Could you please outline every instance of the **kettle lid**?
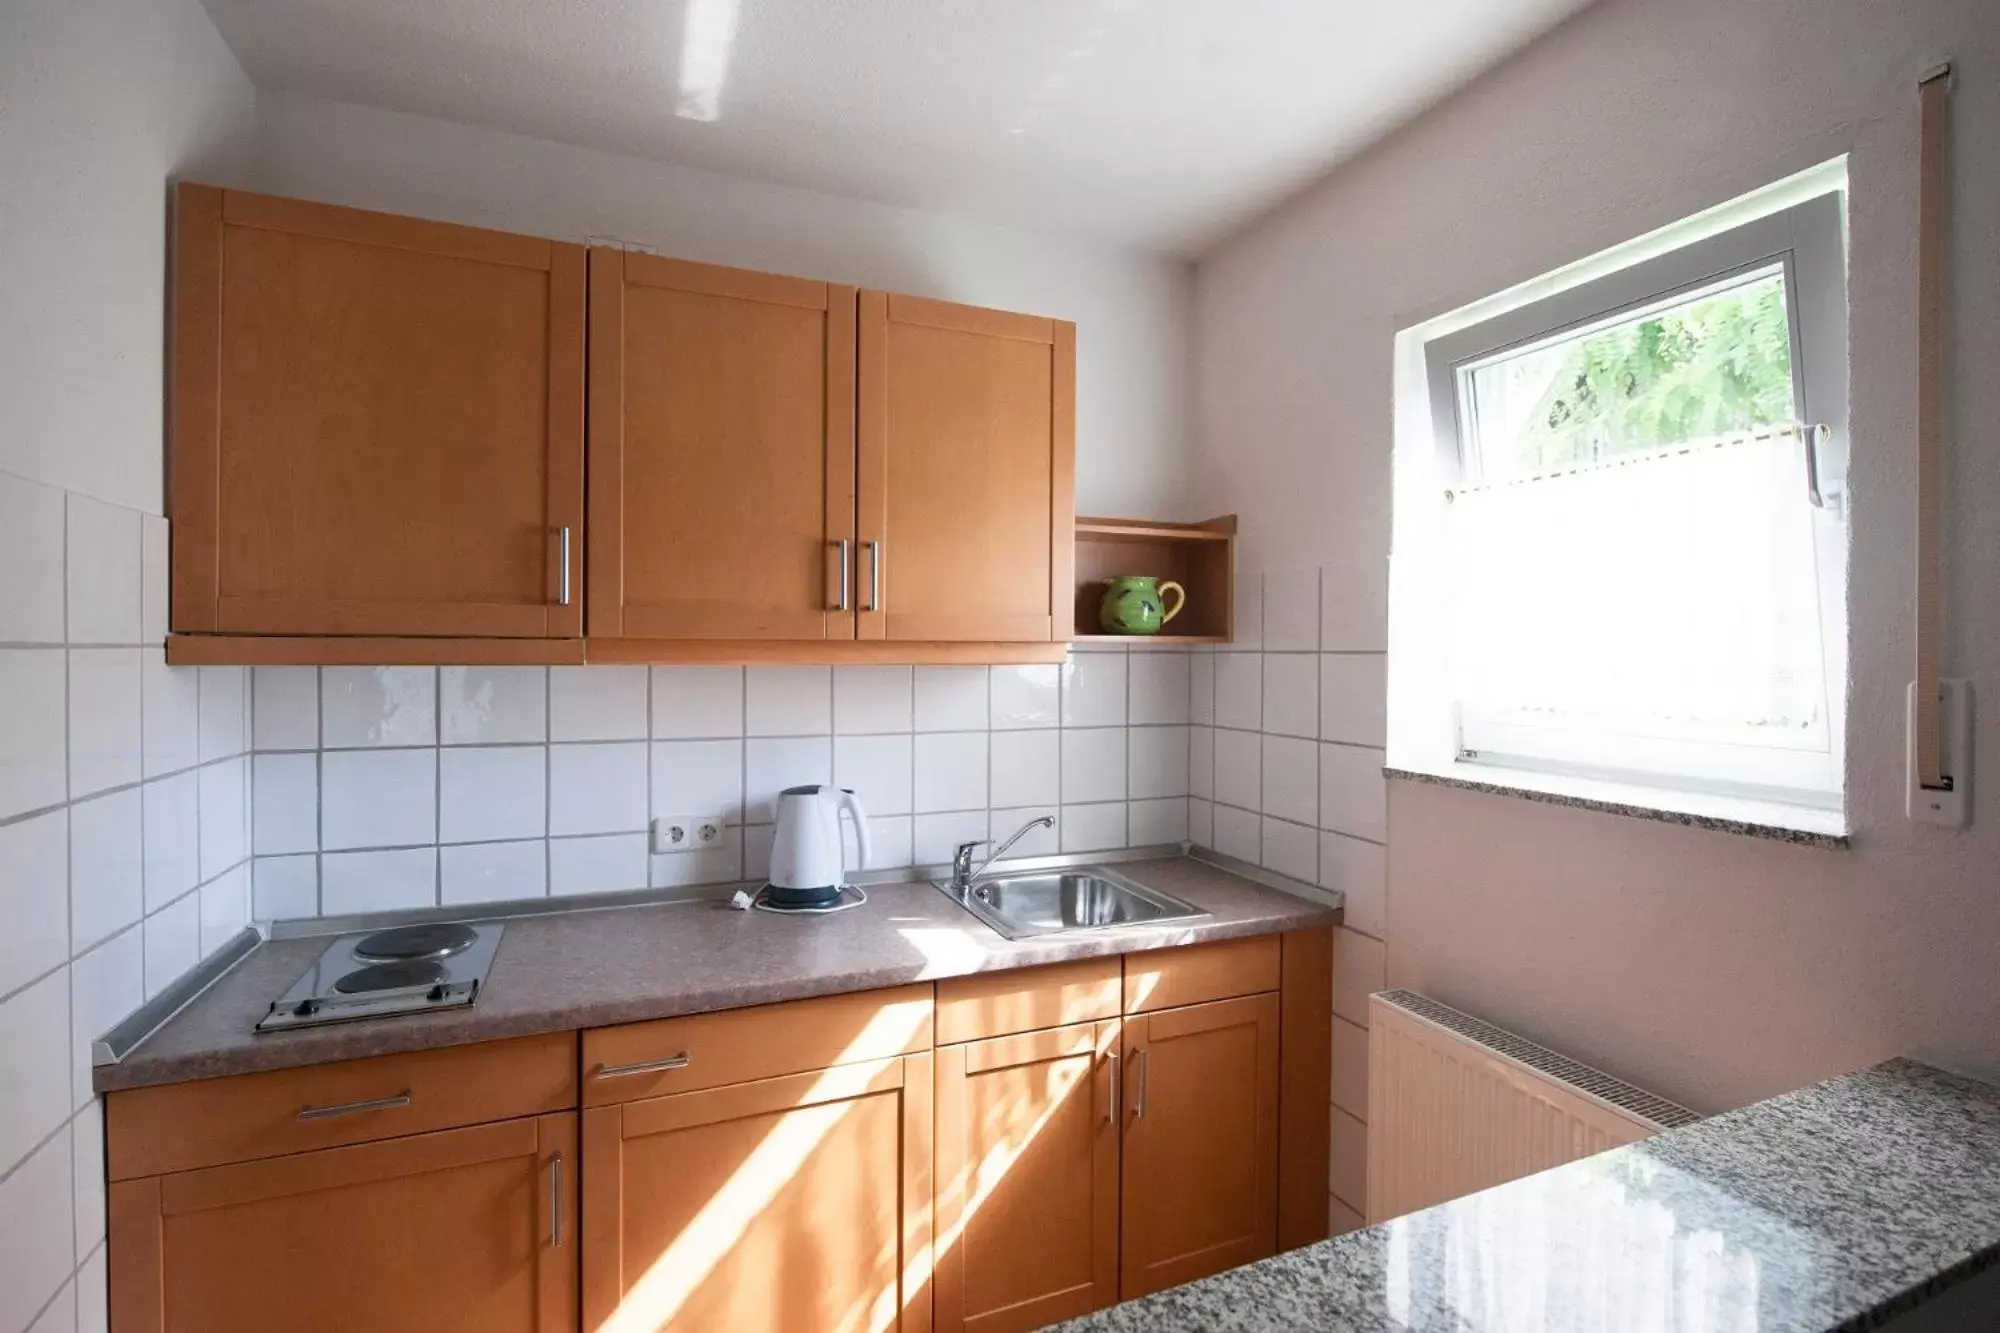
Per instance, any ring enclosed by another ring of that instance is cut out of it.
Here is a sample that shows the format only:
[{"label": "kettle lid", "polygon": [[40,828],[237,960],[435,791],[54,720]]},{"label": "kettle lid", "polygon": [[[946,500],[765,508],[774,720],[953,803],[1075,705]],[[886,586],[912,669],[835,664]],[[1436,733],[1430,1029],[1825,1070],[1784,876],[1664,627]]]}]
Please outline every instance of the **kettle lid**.
[{"label": "kettle lid", "polygon": [[808,784],[784,788],[779,794],[783,796],[793,796],[816,795],[835,789],[825,784]]}]

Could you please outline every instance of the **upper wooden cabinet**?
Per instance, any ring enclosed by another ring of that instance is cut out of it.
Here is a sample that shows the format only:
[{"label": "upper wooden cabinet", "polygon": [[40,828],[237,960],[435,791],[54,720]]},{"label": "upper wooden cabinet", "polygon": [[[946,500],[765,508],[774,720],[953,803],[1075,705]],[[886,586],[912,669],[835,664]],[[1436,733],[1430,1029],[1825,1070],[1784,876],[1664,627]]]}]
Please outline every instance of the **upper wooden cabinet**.
[{"label": "upper wooden cabinet", "polygon": [[185,184],[177,194],[169,509],[172,525],[172,626],[176,631],[250,635],[571,638],[582,633],[584,251],[576,245]]},{"label": "upper wooden cabinet", "polygon": [[859,296],[859,446],[860,636],[863,640],[1049,642],[1071,638],[1073,601],[1075,330],[1069,323],[871,291]]}]

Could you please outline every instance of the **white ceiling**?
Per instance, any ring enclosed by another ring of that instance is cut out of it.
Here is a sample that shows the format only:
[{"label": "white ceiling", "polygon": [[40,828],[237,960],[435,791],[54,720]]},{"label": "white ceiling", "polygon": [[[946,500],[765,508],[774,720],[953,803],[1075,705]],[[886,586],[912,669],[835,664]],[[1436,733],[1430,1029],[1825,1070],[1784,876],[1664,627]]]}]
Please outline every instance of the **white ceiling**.
[{"label": "white ceiling", "polygon": [[895,204],[1194,253],[1585,4],[1589,0],[208,0],[204,3],[255,83]]}]

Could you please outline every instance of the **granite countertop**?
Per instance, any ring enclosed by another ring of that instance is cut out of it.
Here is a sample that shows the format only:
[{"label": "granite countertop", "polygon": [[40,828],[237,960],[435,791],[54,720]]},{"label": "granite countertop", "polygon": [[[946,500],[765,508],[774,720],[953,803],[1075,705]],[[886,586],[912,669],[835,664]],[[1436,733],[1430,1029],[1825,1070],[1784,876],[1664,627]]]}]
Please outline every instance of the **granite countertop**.
[{"label": "granite countertop", "polygon": [[1330,924],[1337,909],[1289,895],[1188,857],[1118,863],[1118,872],[1209,911],[1205,920],[1010,942],[926,883],[870,885],[866,905],[833,915],[800,917],[739,910],[708,900],[510,918],[480,999],[471,1008],[256,1035],[252,1025],[328,944],[327,936],[265,942],[119,1062],[96,1067],[93,1081],[100,1092],[709,1011]]},{"label": "granite countertop", "polygon": [[2000,1262],[2000,1089],[1907,1060],[1893,1061],[1357,1232],[1055,1326],[1065,1333],[1261,1333],[1305,1329],[1382,1333],[1583,1333],[1629,1329],[1668,1333],[1838,1333],[1876,1328]]}]

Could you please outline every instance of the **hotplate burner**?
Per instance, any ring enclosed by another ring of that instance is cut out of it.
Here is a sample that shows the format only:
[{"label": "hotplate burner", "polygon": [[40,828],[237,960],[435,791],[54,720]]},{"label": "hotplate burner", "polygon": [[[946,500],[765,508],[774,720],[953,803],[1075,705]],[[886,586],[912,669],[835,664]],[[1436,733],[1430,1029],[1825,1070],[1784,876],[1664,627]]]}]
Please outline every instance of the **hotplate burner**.
[{"label": "hotplate burner", "polygon": [[[473,928],[467,924],[449,922],[398,927],[371,934],[353,946],[352,955],[363,962],[385,963],[448,957],[469,947],[477,937]],[[377,989],[372,986],[341,989]],[[413,982],[392,984],[421,984]]]},{"label": "hotplate burner", "polygon": [[366,966],[339,977],[335,982],[335,991],[348,994],[434,985],[448,977],[447,970],[439,963],[425,959],[414,960]]}]

